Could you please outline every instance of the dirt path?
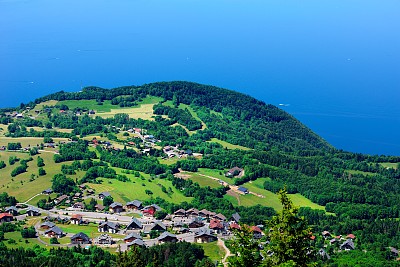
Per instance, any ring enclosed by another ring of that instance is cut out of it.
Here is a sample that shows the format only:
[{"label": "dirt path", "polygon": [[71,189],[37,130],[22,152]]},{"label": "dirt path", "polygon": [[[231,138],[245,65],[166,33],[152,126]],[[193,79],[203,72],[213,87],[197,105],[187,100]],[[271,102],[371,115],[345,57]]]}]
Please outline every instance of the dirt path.
[{"label": "dirt path", "polygon": [[18,204],[26,204],[31,200],[36,197],[42,194],[43,193],[39,193],[35,195],[30,198],[24,202]]},{"label": "dirt path", "polygon": [[233,254],[231,254],[230,250],[225,246],[224,242],[220,239],[218,239],[217,244],[220,247],[224,249],[225,253],[225,255],[223,259],[222,258],[222,262],[224,266],[228,266],[227,258],[230,256],[233,256]]}]

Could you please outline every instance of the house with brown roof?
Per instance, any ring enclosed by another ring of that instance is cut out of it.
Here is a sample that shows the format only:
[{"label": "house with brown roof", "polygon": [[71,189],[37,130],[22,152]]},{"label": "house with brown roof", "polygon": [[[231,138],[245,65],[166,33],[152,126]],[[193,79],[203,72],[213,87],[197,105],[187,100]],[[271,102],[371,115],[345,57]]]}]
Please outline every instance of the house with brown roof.
[{"label": "house with brown roof", "polygon": [[131,201],[126,204],[126,208],[129,210],[140,210],[142,207],[142,202],[138,200],[134,200],[132,201]]},{"label": "house with brown roof", "polygon": [[262,230],[257,226],[252,226],[250,229],[253,234],[253,237],[256,239],[260,239],[262,236]]},{"label": "house with brown roof", "polygon": [[0,223],[9,222],[13,221],[13,215],[9,213],[0,213]]},{"label": "house with brown roof", "polygon": [[196,208],[192,208],[188,210],[187,209],[186,214],[188,217],[192,216],[196,217],[199,216],[199,210],[195,209]]},{"label": "house with brown roof", "polygon": [[213,234],[207,229],[208,230],[201,231],[197,234],[195,235],[194,239],[196,243],[207,243],[212,242],[217,240],[217,236]]},{"label": "house with brown roof", "polygon": [[209,228],[218,233],[220,233],[224,231],[225,229],[222,222],[216,219],[213,219],[210,221]]},{"label": "house with brown roof", "polygon": [[47,230],[46,230],[44,234],[48,237],[52,238],[53,237],[60,238],[64,236],[64,233],[63,232],[59,227],[55,226],[51,228]]},{"label": "house with brown roof", "polygon": [[178,240],[176,236],[177,235],[172,234],[168,232],[163,232],[157,239],[158,243],[160,244],[170,242],[174,242],[172,243],[178,242]]},{"label": "house with brown roof", "polygon": [[180,209],[178,210],[173,213],[174,217],[185,217],[186,215],[186,211],[184,209]]},{"label": "house with brown roof", "polygon": [[189,228],[199,228],[204,226],[205,225],[203,221],[199,218],[193,218],[191,222],[188,225]]},{"label": "house with brown roof", "polygon": [[83,232],[79,232],[81,233],[75,234],[75,235],[71,237],[71,243],[74,244],[90,244],[91,242],[90,238],[85,234]]},{"label": "house with brown roof", "polygon": [[83,216],[79,214],[73,214],[70,219],[71,224],[81,224],[83,221]]},{"label": "house with brown roof", "polygon": [[133,217],[130,223],[128,224],[126,229],[128,230],[135,229],[141,229],[143,228],[142,224],[138,219]]},{"label": "house with brown roof", "polygon": [[99,212],[103,211],[105,208],[104,206],[100,204],[96,204],[95,207],[96,211]]},{"label": "house with brown roof", "polygon": [[66,195],[62,195],[60,196],[55,199],[54,198],[54,203],[57,205],[61,203],[69,197]]},{"label": "house with brown roof", "polygon": [[132,232],[134,233],[131,233],[124,238],[124,242],[126,243],[129,243],[137,239],[142,239],[142,238],[139,234]]},{"label": "house with brown roof", "polygon": [[150,232],[151,230],[158,231],[166,231],[166,227],[165,224],[160,221],[156,220],[151,226],[150,228]]},{"label": "house with brown roof", "polygon": [[47,221],[43,222],[41,225],[40,223],[40,228],[43,229],[49,229],[54,227],[55,225],[54,223],[49,221]]},{"label": "house with brown roof", "polygon": [[98,227],[98,231],[101,232],[107,232],[115,234],[116,233],[119,231],[120,225],[119,223],[116,223],[108,221],[106,222],[102,222]]},{"label": "house with brown roof", "polygon": [[217,219],[221,221],[225,221],[226,219],[226,218],[223,214],[219,213],[213,216],[214,219]]},{"label": "house with brown roof", "polygon": [[85,207],[84,203],[80,202],[75,202],[77,203],[74,203],[72,207],[75,209],[84,209]]},{"label": "house with brown roof", "polygon": [[118,202],[116,202],[112,203],[109,207],[109,211],[113,213],[119,213],[124,211],[123,206],[122,204]]}]

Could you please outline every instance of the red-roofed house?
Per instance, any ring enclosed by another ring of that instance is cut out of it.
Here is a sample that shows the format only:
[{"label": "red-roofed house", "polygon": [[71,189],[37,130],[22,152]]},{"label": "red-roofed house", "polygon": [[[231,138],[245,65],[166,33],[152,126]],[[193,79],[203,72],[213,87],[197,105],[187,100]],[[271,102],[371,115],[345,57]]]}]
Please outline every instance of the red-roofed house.
[{"label": "red-roofed house", "polygon": [[355,239],[356,238],[354,234],[348,234],[346,237],[346,238],[351,239]]},{"label": "red-roofed house", "polygon": [[262,233],[261,229],[257,226],[253,226],[252,225],[251,230],[253,233],[254,238],[259,239],[262,237]]},{"label": "red-roofed house", "polygon": [[209,227],[211,229],[217,232],[217,233],[221,233],[224,229],[224,227],[222,223],[220,223],[222,222],[216,219],[212,219],[210,222]]},{"label": "red-roofed house", "polygon": [[0,223],[9,222],[11,222],[13,219],[13,215],[12,215],[9,213],[0,213]]}]

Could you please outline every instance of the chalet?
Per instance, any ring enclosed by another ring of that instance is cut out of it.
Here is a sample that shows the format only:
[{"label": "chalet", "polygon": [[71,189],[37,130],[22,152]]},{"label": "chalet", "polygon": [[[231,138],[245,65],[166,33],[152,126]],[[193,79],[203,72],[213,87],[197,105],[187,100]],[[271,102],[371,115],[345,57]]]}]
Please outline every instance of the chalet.
[{"label": "chalet", "polygon": [[252,226],[251,229],[250,229],[253,234],[253,237],[256,239],[260,239],[262,236],[262,230],[257,226]]},{"label": "chalet", "polygon": [[392,256],[397,258],[399,255],[399,250],[397,250],[397,249],[393,247],[388,247],[390,248],[390,252]]},{"label": "chalet", "polygon": [[186,215],[186,211],[184,209],[180,209],[176,211],[175,211],[173,215],[175,216],[173,217],[185,217]]},{"label": "chalet", "polygon": [[318,255],[319,255],[324,259],[330,260],[328,259],[330,259],[330,255],[323,249],[322,248],[318,251]]},{"label": "chalet", "polygon": [[343,244],[340,245],[340,249],[342,250],[346,250],[346,251],[350,250],[354,250],[355,248],[355,246],[352,239],[350,239],[346,240]]},{"label": "chalet", "polygon": [[95,207],[96,211],[99,212],[104,210],[106,208],[104,206],[100,204],[96,204]]},{"label": "chalet", "polygon": [[133,129],[135,133],[141,133],[142,131],[143,130],[139,128],[135,128]]},{"label": "chalet", "polygon": [[0,146],[0,150],[4,151],[5,149],[6,151],[6,146]]},{"label": "chalet", "polygon": [[192,150],[189,149],[185,151],[185,154],[189,156],[192,156],[193,154]]},{"label": "chalet", "polygon": [[186,211],[186,215],[189,217],[190,216],[196,217],[199,216],[199,211],[197,209],[193,208],[190,209]]},{"label": "chalet", "polygon": [[166,231],[166,227],[165,224],[164,224],[160,221],[156,220],[151,226],[150,230],[159,231]]},{"label": "chalet", "polygon": [[239,224],[235,223],[231,223],[229,226],[229,229],[233,230],[237,230],[241,229]]},{"label": "chalet", "polygon": [[128,224],[126,229],[128,230],[135,229],[142,229],[143,227],[141,222],[136,218],[132,218],[131,222]]},{"label": "chalet", "polygon": [[154,216],[155,212],[160,211],[161,209],[158,205],[154,204],[152,204],[152,205],[144,207],[143,210],[143,215],[146,216]]},{"label": "chalet", "polygon": [[199,228],[204,226],[204,222],[199,218],[193,218],[195,219],[191,219],[193,220],[188,224],[189,228]]},{"label": "chalet", "polygon": [[47,189],[43,191],[42,190],[42,194],[44,194],[49,195],[53,193],[53,190],[50,188]]},{"label": "chalet", "polygon": [[71,243],[74,244],[89,244],[91,243],[90,239],[87,235],[82,232],[81,232],[77,234],[75,234],[75,235],[71,237]]},{"label": "chalet", "polygon": [[80,202],[77,202],[73,204],[72,207],[72,208],[77,209],[84,209],[85,207],[84,203]]},{"label": "chalet", "polygon": [[76,192],[78,193],[75,193],[73,197],[74,199],[78,199],[82,197],[82,193],[80,192]]},{"label": "chalet", "polygon": [[227,220],[226,219],[226,218],[223,214],[219,213],[215,215],[214,214],[213,218],[216,219],[223,221]]},{"label": "chalet", "polygon": [[107,234],[102,234],[94,239],[94,243],[98,245],[112,245],[114,242],[111,236]]},{"label": "chalet", "polygon": [[345,237],[348,239],[354,239],[357,237],[353,234],[349,234]]},{"label": "chalet", "polygon": [[118,202],[116,202],[112,203],[109,207],[109,211],[113,213],[119,213],[125,211],[123,210],[123,206],[122,204]]},{"label": "chalet", "polygon": [[39,216],[40,214],[40,213],[39,209],[33,207],[29,207],[26,212],[27,216]]},{"label": "chalet", "polygon": [[107,197],[112,195],[108,192],[102,192],[98,195],[99,197],[99,199],[105,199],[103,198]]},{"label": "chalet", "polygon": [[87,191],[86,191],[88,195],[94,194],[94,190],[92,189],[87,189]]},{"label": "chalet", "polygon": [[83,216],[79,214],[73,214],[70,219],[71,224],[82,224],[83,220]]},{"label": "chalet", "polygon": [[176,236],[177,235],[172,234],[168,232],[165,232],[161,234],[157,239],[160,244],[162,243],[171,242],[177,242],[178,240]]},{"label": "chalet", "polygon": [[88,114],[90,115],[94,115],[96,112],[93,110],[89,110]]},{"label": "chalet", "polygon": [[13,215],[9,213],[0,213],[0,224],[6,222],[11,222],[13,219]]},{"label": "chalet", "polygon": [[14,206],[9,206],[11,207],[7,207],[5,210],[6,213],[10,213],[11,215],[16,216],[18,215],[18,209]]},{"label": "chalet", "polygon": [[212,242],[217,240],[217,236],[213,234],[211,234],[210,230],[206,229],[206,230],[200,232],[194,236],[194,239],[196,243],[207,243]]},{"label": "chalet", "polygon": [[215,219],[213,219],[210,221],[209,228],[218,233],[220,233],[225,229],[223,225],[220,220]]},{"label": "chalet", "polygon": [[125,237],[124,240],[125,243],[129,243],[137,239],[142,239],[140,235],[136,233],[131,233]]},{"label": "chalet", "polygon": [[237,212],[233,214],[232,215],[230,221],[233,222],[239,223],[241,217],[240,216]]},{"label": "chalet", "polygon": [[322,236],[326,239],[331,237],[331,235],[329,231],[323,231],[322,234]]},{"label": "chalet", "polygon": [[210,212],[208,210],[204,209],[203,209],[198,212],[198,216],[206,218],[207,216],[207,219],[210,215]]},{"label": "chalet", "polygon": [[138,210],[142,208],[142,202],[138,200],[134,200],[132,201],[131,201],[126,204],[126,208],[130,210]]},{"label": "chalet", "polygon": [[61,203],[69,197],[66,195],[62,195],[60,196],[54,200],[54,203],[57,205]]},{"label": "chalet", "polygon": [[49,229],[54,227],[56,225],[52,222],[47,221],[45,222],[41,224],[40,223],[40,228],[43,229]]},{"label": "chalet", "polygon": [[141,239],[136,239],[131,242],[127,243],[127,247],[130,248],[132,246],[145,246],[145,244],[143,240]]},{"label": "chalet", "polygon": [[46,230],[44,234],[48,237],[52,238],[53,237],[59,238],[63,237],[64,233],[63,232],[59,227],[55,226],[51,228],[47,230]]},{"label": "chalet", "polygon": [[98,227],[98,231],[101,232],[107,232],[112,233],[114,234],[118,232],[120,227],[119,223],[117,223],[106,221],[108,222],[102,222]]},{"label": "chalet", "polygon": [[244,170],[238,167],[235,167],[229,170],[228,171],[225,175],[227,177],[232,178],[236,176],[240,176],[242,173],[243,171]]},{"label": "chalet", "polygon": [[238,191],[243,194],[248,194],[249,192],[247,188],[243,187],[240,187],[239,186]]}]

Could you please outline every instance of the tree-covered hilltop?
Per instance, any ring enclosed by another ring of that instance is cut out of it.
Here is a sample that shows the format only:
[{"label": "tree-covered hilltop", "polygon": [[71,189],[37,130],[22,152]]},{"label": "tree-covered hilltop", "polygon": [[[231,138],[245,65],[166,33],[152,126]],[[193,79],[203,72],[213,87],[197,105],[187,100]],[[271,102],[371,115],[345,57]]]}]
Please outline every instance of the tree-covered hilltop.
[{"label": "tree-covered hilltop", "polygon": [[331,146],[292,116],[286,112],[272,105],[269,105],[250,96],[226,89],[196,83],[176,81],[177,82],[162,82],[147,84],[140,86],[121,87],[112,89],[104,89],[97,87],[86,87],[80,92],[69,93],[61,91],[35,100],[35,104],[50,100],[70,100],[95,99],[99,102],[110,99],[113,104],[121,106],[133,106],[140,100],[149,95],[161,97],[166,101],[173,101],[174,107],[157,107],[156,114],[169,115],[170,119],[188,124],[190,130],[200,128],[195,119],[188,116],[191,114],[183,114],[175,107],[180,104],[190,105],[195,108],[200,119],[206,124],[209,131],[213,136],[226,141],[251,148],[260,148],[264,150],[275,148],[280,150],[291,151],[303,149],[329,149]]}]

